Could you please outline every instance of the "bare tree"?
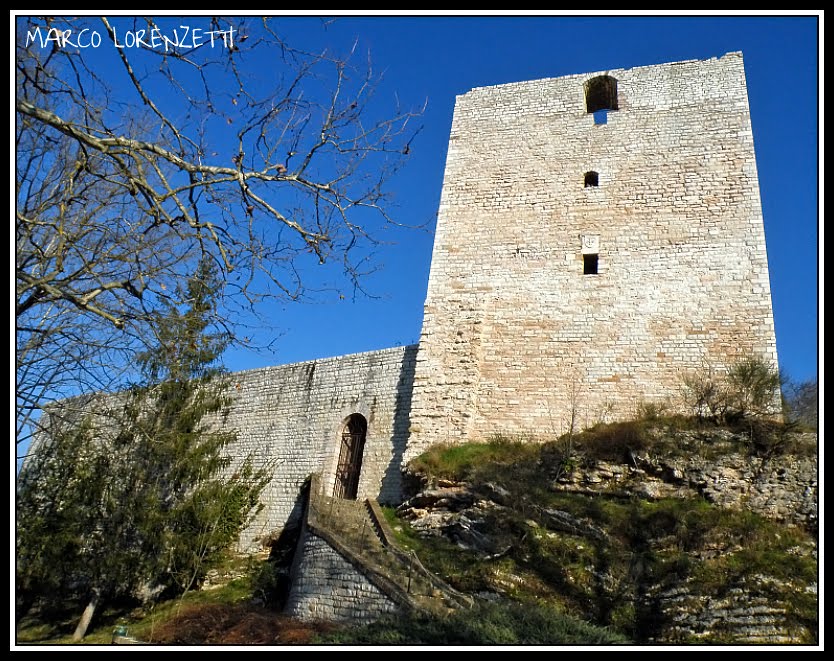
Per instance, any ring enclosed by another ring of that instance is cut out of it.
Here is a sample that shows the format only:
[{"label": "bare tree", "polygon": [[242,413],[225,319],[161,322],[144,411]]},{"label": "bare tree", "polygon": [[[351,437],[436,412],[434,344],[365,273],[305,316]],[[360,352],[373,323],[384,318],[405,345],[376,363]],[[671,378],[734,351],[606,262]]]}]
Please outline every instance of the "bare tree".
[{"label": "bare tree", "polygon": [[44,402],[85,388],[107,388],[139,345],[153,335],[155,313],[206,255],[219,267],[225,313],[219,321],[228,324],[236,305],[251,309],[269,296],[296,300],[309,290],[307,263],[337,264],[347,286],[358,286],[380,226],[393,222],[387,207],[387,184],[409,151],[415,131],[411,121],[421,113],[394,107],[382,112],[372,98],[378,80],[368,62],[354,67],[355,51],[342,58],[327,52],[306,52],[287,45],[270,19],[204,19],[199,31],[177,19],[18,18],[16,57],[16,290],[18,442],[25,441]]},{"label": "bare tree", "polygon": [[799,382],[786,377],[782,385],[783,399],[783,417],[788,421],[800,424],[810,429],[818,428],[819,407],[818,388],[818,378]]}]

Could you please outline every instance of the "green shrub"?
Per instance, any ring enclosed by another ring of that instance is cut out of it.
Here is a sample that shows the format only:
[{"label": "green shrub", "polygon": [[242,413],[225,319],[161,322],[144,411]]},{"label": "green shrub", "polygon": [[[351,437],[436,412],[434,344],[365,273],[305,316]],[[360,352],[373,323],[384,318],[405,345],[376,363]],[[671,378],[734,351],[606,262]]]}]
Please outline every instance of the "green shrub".
[{"label": "green shrub", "polygon": [[659,421],[664,419],[670,414],[670,406],[668,402],[655,402],[644,400],[637,403],[636,412],[636,419],[650,421]]},{"label": "green shrub", "polygon": [[766,458],[787,454],[811,456],[817,453],[817,445],[797,435],[798,424],[791,421],[784,423],[772,420],[759,418],[745,418],[736,422],[733,426],[733,431],[740,435],[746,443],[748,452],[755,456]]},{"label": "green shrub", "polygon": [[779,373],[768,363],[759,358],[747,358],[732,365],[729,370],[727,378],[729,400],[728,405],[742,417],[761,417],[776,414],[779,409],[778,405],[780,389],[780,380]]},{"label": "green shrub", "polygon": [[725,375],[717,374],[710,365],[701,370],[684,375],[682,379],[682,392],[684,403],[698,418],[708,418],[720,424],[737,422],[744,419],[758,417],[770,417],[779,414],[780,378],[778,372],[767,362],[759,358],[751,357],[739,361],[730,366]]},{"label": "green shrub", "polygon": [[646,423],[638,420],[599,424],[578,434],[574,438],[578,451],[588,459],[616,462],[631,462],[631,453],[644,451],[652,444]]},{"label": "green shrub", "polygon": [[280,606],[283,594],[287,592],[287,587],[288,576],[286,572],[282,572],[276,562],[269,560],[265,560],[253,567],[250,576],[250,581],[252,596],[267,606]]},{"label": "green shrub", "polygon": [[684,405],[692,411],[699,418],[709,418],[715,421],[722,421],[727,411],[728,396],[726,386],[720,378],[716,376],[711,368],[707,367],[703,370],[686,374],[682,378],[682,393]]}]

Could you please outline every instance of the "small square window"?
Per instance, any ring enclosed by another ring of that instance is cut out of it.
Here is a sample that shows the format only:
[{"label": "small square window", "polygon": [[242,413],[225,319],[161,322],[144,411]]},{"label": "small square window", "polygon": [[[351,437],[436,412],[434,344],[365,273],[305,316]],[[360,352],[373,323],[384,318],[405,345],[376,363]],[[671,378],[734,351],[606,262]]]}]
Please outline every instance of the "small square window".
[{"label": "small square window", "polygon": [[587,275],[592,274],[598,274],[598,254],[583,254],[583,266],[584,264],[583,274]]}]

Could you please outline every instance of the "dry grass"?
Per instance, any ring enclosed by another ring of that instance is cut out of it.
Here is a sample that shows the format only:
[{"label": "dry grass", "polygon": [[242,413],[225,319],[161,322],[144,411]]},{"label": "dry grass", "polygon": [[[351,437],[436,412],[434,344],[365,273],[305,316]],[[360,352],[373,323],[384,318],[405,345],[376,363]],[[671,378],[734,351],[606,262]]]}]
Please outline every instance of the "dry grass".
[{"label": "dry grass", "polygon": [[205,604],[190,607],[177,616],[167,621],[155,630],[153,640],[148,642],[171,645],[250,645],[309,644],[314,636],[331,632],[335,626],[324,623],[305,623],[256,606],[246,605]]}]

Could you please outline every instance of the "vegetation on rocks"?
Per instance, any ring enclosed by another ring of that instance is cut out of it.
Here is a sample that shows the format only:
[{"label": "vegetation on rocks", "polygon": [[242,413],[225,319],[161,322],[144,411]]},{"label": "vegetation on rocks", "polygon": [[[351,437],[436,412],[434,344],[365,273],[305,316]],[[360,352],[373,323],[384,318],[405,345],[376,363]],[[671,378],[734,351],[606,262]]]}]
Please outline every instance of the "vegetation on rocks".
[{"label": "vegetation on rocks", "polygon": [[[768,422],[768,436],[785,441],[764,446],[749,434],[749,425],[764,421],[742,418],[731,426],[696,417],[651,415],[627,422],[603,425],[541,445],[496,438],[481,444],[432,448],[410,466],[422,478],[425,489],[389,516],[403,543],[416,550],[426,565],[458,589],[503,603],[545,604],[636,642],[814,642],[817,629],[817,563],[815,529],[772,520],[743,506],[726,508],[691,489],[677,497],[651,497],[640,492],[641,481],[651,478],[643,469],[651,455],[660,466],[665,458],[700,456],[705,464],[729,454],[747,458],[751,466],[790,460],[790,450],[812,455],[816,443],[782,423]],[[569,474],[604,462],[614,473],[610,485],[586,485],[571,479]],[[685,481],[673,475],[671,483]]]},{"label": "vegetation on rocks", "polygon": [[[433,447],[410,464],[411,481],[421,485],[401,507],[382,510],[401,548],[416,552],[423,565],[473,601],[450,611],[410,612],[360,625],[303,624],[279,614],[295,536],[274,547],[272,556],[213,573],[210,580],[223,584],[155,604],[113,603],[102,612],[90,642],[105,642],[114,625],[129,625],[132,634],[145,641],[173,644],[497,644],[612,645],[634,643],[816,643],[818,634],[815,434],[797,433],[797,425],[746,413],[728,417],[669,415],[662,407],[645,405],[635,420],[599,425],[542,444],[523,437],[497,436],[483,443]],[[43,607],[19,631],[20,641],[65,642],[71,626],[65,615]]]}]

